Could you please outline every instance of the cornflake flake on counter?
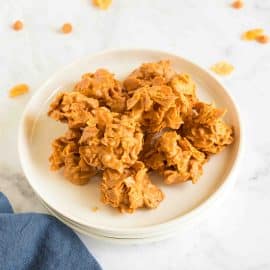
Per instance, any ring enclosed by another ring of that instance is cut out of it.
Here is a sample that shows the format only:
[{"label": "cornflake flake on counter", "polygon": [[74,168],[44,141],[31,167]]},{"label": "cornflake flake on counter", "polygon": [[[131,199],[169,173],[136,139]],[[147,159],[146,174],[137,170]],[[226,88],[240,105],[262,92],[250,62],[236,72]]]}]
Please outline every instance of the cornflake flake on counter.
[{"label": "cornflake flake on counter", "polygon": [[231,5],[232,7],[236,9],[240,9],[244,7],[244,2],[241,0],[238,0],[234,1]]},{"label": "cornflake flake on counter", "polygon": [[223,61],[217,63],[211,67],[211,70],[217,74],[223,76],[229,75],[233,72],[234,68],[232,65],[227,62]]},{"label": "cornflake flake on counter", "polygon": [[9,97],[13,98],[27,93],[29,92],[29,86],[26,84],[19,84],[10,89],[9,93]]},{"label": "cornflake flake on counter", "polygon": [[219,152],[233,142],[233,129],[222,120],[225,110],[218,109],[211,105],[199,101],[196,94],[196,85],[188,74],[177,74],[173,69],[170,62],[165,60],[153,63],[145,63],[135,70],[122,82],[118,81],[113,74],[104,69],[99,69],[95,72],[84,74],[71,92],[60,92],[51,103],[48,115],[53,119],[67,125],[68,130],[64,135],[52,141],[52,152],[50,158],[51,170],[63,169],[64,176],[74,184],[81,185],[88,183],[93,175],[102,174],[102,178],[100,186],[101,201],[105,204],[124,212],[132,213],[138,208],[156,208],[164,198],[164,193],[151,181],[148,171],[155,171],[162,175],[166,184],[174,184],[189,181],[196,183],[203,172],[203,165],[209,160],[210,156]]},{"label": "cornflake flake on counter", "polygon": [[92,3],[97,7],[103,10],[105,10],[109,8],[112,3],[112,0],[92,0]]},{"label": "cornflake flake on counter", "polygon": [[71,33],[73,28],[71,24],[69,23],[64,23],[61,28],[62,33],[67,34]]},{"label": "cornflake flake on counter", "polygon": [[264,31],[262,28],[255,28],[257,29],[252,29],[247,31],[243,33],[242,38],[243,40],[250,41],[256,40],[259,36],[263,35]]},{"label": "cornflake flake on counter", "polygon": [[12,27],[15,31],[19,31],[23,29],[23,22],[19,20],[18,20],[14,22],[12,26]]},{"label": "cornflake flake on counter", "polygon": [[260,43],[265,44],[269,42],[269,36],[265,35],[261,35],[257,37],[256,40],[256,41]]}]

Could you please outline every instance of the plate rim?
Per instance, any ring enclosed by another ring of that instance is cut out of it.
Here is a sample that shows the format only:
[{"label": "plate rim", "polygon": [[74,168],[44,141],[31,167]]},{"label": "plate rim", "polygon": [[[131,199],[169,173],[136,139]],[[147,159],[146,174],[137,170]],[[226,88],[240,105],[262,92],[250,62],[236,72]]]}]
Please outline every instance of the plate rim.
[{"label": "plate rim", "polygon": [[[136,233],[136,234],[141,233],[153,232],[155,230],[159,231],[163,229],[173,228],[175,226],[179,226],[183,223],[190,222],[198,215],[204,214],[211,205],[228,190],[229,186],[233,184],[242,159],[243,151],[243,127],[238,106],[233,96],[220,81],[220,79],[211,72],[191,61],[179,55],[167,51],[151,49],[137,48],[126,49],[117,49],[105,50],[97,53],[93,53],[83,58],[82,57],[74,61],[55,72],[43,83],[38,88],[26,105],[19,124],[18,141],[17,140],[20,163],[27,180],[29,184],[36,194],[43,199],[42,195],[32,185],[30,180],[31,176],[28,171],[26,163],[24,162],[23,153],[24,122],[31,104],[41,90],[41,89],[46,87],[49,83],[55,79],[61,74],[73,66],[77,65],[85,58],[90,59],[94,57],[98,57],[109,54],[118,53],[152,53],[166,55],[171,57],[180,59],[202,71],[214,80],[223,90],[230,102],[234,107],[236,118],[238,123],[239,141],[235,159],[230,170],[224,180],[216,190],[202,202],[197,206],[186,213],[182,215],[161,223],[134,228],[118,228],[106,226],[92,226],[86,223],[82,220],[78,221],[78,216],[67,217],[72,220],[73,220],[79,224],[102,231],[106,231],[129,234]],[[62,216],[68,216],[61,211],[57,210]],[[53,210],[54,208],[49,205]]]}]

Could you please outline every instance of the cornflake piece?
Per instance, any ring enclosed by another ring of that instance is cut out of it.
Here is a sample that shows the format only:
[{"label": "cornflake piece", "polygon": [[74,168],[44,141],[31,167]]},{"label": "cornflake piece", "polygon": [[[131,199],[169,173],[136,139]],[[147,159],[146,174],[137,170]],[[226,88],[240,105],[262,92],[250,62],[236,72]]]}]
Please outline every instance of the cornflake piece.
[{"label": "cornflake piece", "polygon": [[243,8],[244,4],[245,3],[241,0],[238,0],[234,1],[231,5],[232,7],[236,9],[240,9]]},{"label": "cornflake piece", "polygon": [[95,6],[101,8],[99,9],[105,10],[109,8],[112,3],[112,0],[92,0],[92,1]]},{"label": "cornflake piece", "polygon": [[157,62],[151,63],[146,63],[142,64],[139,68],[134,70],[124,81],[124,86],[130,94],[131,93],[132,93],[137,89],[144,86],[156,86],[165,85],[168,83],[175,73],[169,61],[161,61]]},{"label": "cornflake piece", "polygon": [[181,106],[182,115],[189,115],[194,105],[197,101],[198,99],[196,95],[196,85],[188,74],[182,73],[184,74],[178,74],[174,75],[169,83],[179,100],[177,106]]},{"label": "cornflake piece", "polygon": [[23,22],[19,20],[18,20],[14,22],[12,26],[15,31],[19,31],[23,29]]},{"label": "cornflake piece", "polygon": [[15,86],[11,89],[10,89],[9,93],[9,97],[11,97],[11,98],[19,96],[29,92],[29,86],[26,84],[19,84]]},{"label": "cornflake piece", "polygon": [[92,211],[95,212],[96,212],[100,209],[96,206],[94,206],[93,208],[92,206]]},{"label": "cornflake piece", "polygon": [[224,61],[220,61],[222,62],[219,62],[212,66],[211,69],[212,71],[219,75],[222,75],[223,76],[231,74],[234,69],[234,67],[230,64]]},{"label": "cornflake piece", "polygon": [[122,212],[127,212],[132,213],[138,208],[144,207],[149,208],[156,208],[162,200],[163,200],[164,196],[162,192],[158,187],[153,184],[147,174],[147,170],[142,162],[138,161],[129,169],[125,169],[123,173],[120,173],[114,170],[110,169],[105,169],[103,174],[103,178],[101,184],[101,198],[102,202],[111,206],[117,208]]},{"label": "cornflake piece", "polygon": [[63,24],[63,25],[61,29],[64,34],[68,34],[71,33],[73,28],[71,24],[70,23],[67,23]]},{"label": "cornflake piece", "polygon": [[265,44],[269,42],[269,37],[266,35],[261,35],[257,37],[256,40],[256,41],[260,43]]},{"label": "cornflake piece", "polygon": [[175,92],[177,94],[183,94],[190,98],[193,104],[197,99],[196,94],[196,88],[195,83],[194,83],[189,75],[184,73],[185,74],[177,74],[174,76],[172,78],[169,84]]},{"label": "cornflake piece", "polygon": [[252,29],[247,31],[243,33],[242,38],[244,40],[249,41],[256,40],[259,36],[263,35],[264,31],[263,29],[259,28],[255,29]]}]

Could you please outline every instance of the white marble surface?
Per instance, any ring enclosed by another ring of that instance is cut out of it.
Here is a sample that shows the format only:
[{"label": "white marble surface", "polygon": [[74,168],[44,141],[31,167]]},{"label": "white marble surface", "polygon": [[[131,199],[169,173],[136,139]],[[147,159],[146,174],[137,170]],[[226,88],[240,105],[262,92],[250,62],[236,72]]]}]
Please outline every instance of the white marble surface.
[{"label": "white marble surface", "polygon": [[[119,270],[124,269],[242,269],[270,269],[270,145],[269,109],[270,89],[269,85],[270,69],[270,45],[261,45],[254,42],[249,43],[241,41],[239,35],[248,28],[263,27],[270,35],[270,0],[245,0],[246,6],[243,10],[234,10],[229,7],[230,1],[196,0],[114,0],[111,9],[105,12],[94,9],[90,4],[90,0],[48,0],[44,1],[26,0],[0,0],[0,190],[6,194],[17,212],[34,211],[45,211],[26,182],[19,164],[16,142],[19,119],[25,105],[40,84],[59,68],[79,57],[105,49],[139,47],[161,49],[176,53],[190,59],[207,68],[215,62],[224,59],[232,63],[236,68],[231,77],[222,78],[223,82],[235,97],[240,108],[245,131],[245,155],[235,188],[221,205],[210,213],[209,218],[183,235],[155,244],[120,246],[106,243],[80,236],[105,269]],[[13,100],[7,98],[7,91],[12,85],[26,81],[31,87],[31,93]],[[61,35],[57,30],[64,21],[71,21],[74,26],[74,32],[70,35]],[[22,19],[25,23],[25,30],[16,33],[10,29],[10,24],[17,19]]]}]

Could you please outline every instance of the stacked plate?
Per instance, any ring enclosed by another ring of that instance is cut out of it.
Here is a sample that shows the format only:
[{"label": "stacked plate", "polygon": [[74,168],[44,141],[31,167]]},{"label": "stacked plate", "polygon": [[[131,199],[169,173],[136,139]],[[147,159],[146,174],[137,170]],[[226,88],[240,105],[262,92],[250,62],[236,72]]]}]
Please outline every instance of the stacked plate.
[{"label": "stacked plate", "polygon": [[[139,244],[144,243],[153,242],[165,239],[173,235],[177,232],[179,232],[178,230],[174,231],[171,231],[154,234],[155,235],[148,234],[148,236],[139,235],[135,234],[127,236],[124,236],[123,233],[117,234],[111,234],[111,233],[94,230],[86,226],[81,225],[63,216],[59,213],[51,208],[42,200],[41,201],[43,205],[48,211],[50,213],[56,217],[65,224],[73,229],[78,232],[99,240],[103,240],[115,243],[124,244]],[[182,225],[181,231],[183,232],[184,231],[184,227]]]},{"label": "stacked plate", "polygon": [[[33,97],[26,108],[21,122],[19,136],[19,150],[22,166],[29,183],[40,198],[45,207],[60,220],[75,230],[93,237],[121,243],[138,243],[161,240],[170,236],[174,233],[184,230],[207,213],[207,209],[225,194],[231,186],[235,177],[241,147],[241,132],[239,115],[235,104],[226,90],[212,75],[196,65],[180,57],[163,52],[148,50],[121,50],[107,52],[85,58],[67,67],[55,75],[42,86]],[[100,179],[95,178],[88,184],[84,186],[76,186],[65,180],[61,172],[57,173],[49,171],[48,158],[51,150],[50,146],[53,139],[63,134],[64,126],[47,118],[48,105],[58,90],[70,89],[83,73],[93,71],[101,67],[114,71],[120,80],[136,67],[145,62],[157,61],[162,59],[170,59],[176,71],[189,73],[198,86],[198,94],[201,99],[207,102],[215,101],[218,107],[227,108],[227,121],[234,126],[235,142],[223,152],[213,158],[205,165],[204,174],[196,185],[189,182],[180,185],[166,186],[157,175],[153,175],[152,180],[159,185],[165,194],[165,198],[158,208],[153,210],[139,210],[132,214],[123,214],[101,203],[99,197],[99,185]]]}]

